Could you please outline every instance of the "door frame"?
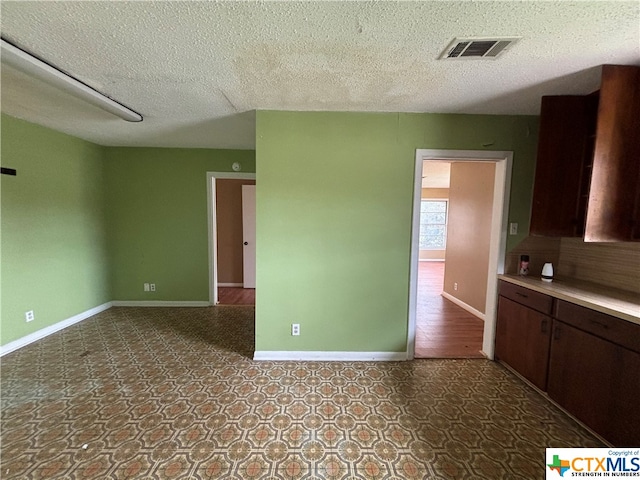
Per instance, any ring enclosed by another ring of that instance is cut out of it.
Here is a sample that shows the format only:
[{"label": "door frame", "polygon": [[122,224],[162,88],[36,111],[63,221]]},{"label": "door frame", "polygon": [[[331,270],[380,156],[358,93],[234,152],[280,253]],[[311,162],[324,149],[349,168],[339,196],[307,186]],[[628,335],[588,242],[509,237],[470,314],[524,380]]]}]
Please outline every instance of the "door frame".
[{"label": "door frame", "polygon": [[234,172],[207,172],[207,201],[208,223],[208,249],[209,271],[209,305],[218,305],[218,297],[217,244],[216,204],[215,200],[216,196],[216,179],[237,179],[256,180],[256,173]]},{"label": "door frame", "polygon": [[410,286],[407,343],[407,359],[412,360],[415,355],[417,297],[419,258],[420,207],[422,184],[423,160],[444,161],[470,161],[495,162],[494,190],[488,275],[482,352],[487,358],[493,359],[496,322],[496,306],[498,279],[496,275],[504,273],[510,192],[513,155],[512,151],[416,149],[414,180],[414,193],[410,263]]}]

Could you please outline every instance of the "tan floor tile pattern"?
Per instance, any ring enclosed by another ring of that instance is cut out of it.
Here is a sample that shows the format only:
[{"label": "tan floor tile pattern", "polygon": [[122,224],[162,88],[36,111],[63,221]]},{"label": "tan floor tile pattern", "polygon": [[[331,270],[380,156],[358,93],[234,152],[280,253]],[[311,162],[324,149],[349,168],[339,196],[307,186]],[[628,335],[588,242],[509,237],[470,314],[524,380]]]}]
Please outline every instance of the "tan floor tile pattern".
[{"label": "tan floor tile pattern", "polygon": [[374,480],[415,479],[534,479],[544,477],[544,447],[602,447],[596,439],[499,365],[485,360],[422,360],[411,362],[253,362],[253,307],[214,307],[210,308],[114,308],[4,357],[1,365],[2,411],[0,477],[4,479],[259,479],[288,480],[309,479]]}]

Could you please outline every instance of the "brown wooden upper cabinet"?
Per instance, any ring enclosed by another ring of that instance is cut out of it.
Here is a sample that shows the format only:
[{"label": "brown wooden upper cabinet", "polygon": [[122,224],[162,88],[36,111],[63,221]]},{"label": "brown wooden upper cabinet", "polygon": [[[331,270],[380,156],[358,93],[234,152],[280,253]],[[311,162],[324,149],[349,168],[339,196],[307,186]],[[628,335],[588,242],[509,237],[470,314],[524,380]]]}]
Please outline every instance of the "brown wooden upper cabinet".
[{"label": "brown wooden upper cabinet", "polygon": [[541,106],[539,140],[530,229],[531,235],[572,237],[584,235],[584,231],[588,190],[592,164],[598,102],[598,96],[543,96]]},{"label": "brown wooden upper cabinet", "polygon": [[546,96],[542,98],[538,152],[530,230],[531,235],[577,237],[593,242],[640,241],[640,67],[604,65],[600,91],[587,96]]},{"label": "brown wooden upper cabinet", "polygon": [[587,214],[585,233],[585,241],[601,242],[620,241],[640,241],[640,67],[626,66],[603,66],[593,167]]}]

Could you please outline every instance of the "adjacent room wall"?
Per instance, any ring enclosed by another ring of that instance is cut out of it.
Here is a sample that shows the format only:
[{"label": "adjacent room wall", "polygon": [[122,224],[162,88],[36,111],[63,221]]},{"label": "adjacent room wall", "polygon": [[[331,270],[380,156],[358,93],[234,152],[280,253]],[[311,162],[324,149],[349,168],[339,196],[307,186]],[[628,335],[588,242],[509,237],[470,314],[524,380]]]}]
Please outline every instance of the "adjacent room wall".
[{"label": "adjacent room wall", "polygon": [[422,188],[421,198],[428,199],[448,199],[449,195],[449,188]]},{"label": "adjacent room wall", "polygon": [[[107,217],[112,273],[113,299],[119,301],[147,300],[182,301],[209,301],[207,189],[207,171],[231,172],[233,162],[239,162],[244,172],[255,172],[255,152],[246,150],[224,150],[115,147],[105,149],[107,192]],[[143,292],[143,283],[156,283],[156,292]]]},{"label": "adjacent room wall", "polygon": [[[490,247],[495,170],[495,163],[471,162],[454,162],[451,167],[451,176],[447,244],[447,258],[445,270],[443,291],[481,313],[485,313],[487,289],[487,277]],[[453,286],[457,282],[457,291]]]},{"label": "adjacent room wall", "polygon": [[[422,188],[421,199],[449,199],[449,188]],[[419,260],[445,261],[445,257],[446,249],[435,250],[431,249],[427,250],[419,250]]]},{"label": "adjacent room wall", "polygon": [[242,198],[242,185],[255,185],[255,180],[235,179],[216,179],[216,205],[218,261],[218,284],[243,284],[243,249]]},{"label": "adjacent room wall", "polygon": [[[17,169],[17,176],[0,175],[1,189],[1,302],[0,343],[4,345],[103,304],[111,300],[104,205],[105,181],[102,157],[104,149],[94,144],[2,114],[1,128],[2,146],[2,166]],[[35,320],[26,324],[25,311],[34,310]]]},{"label": "adjacent room wall", "polygon": [[[260,187],[257,193],[257,281],[260,291],[256,307],[256,351],[311,351],[406,352],[411,232],[415,154],[417,148],[514,150],[513,173],[509,219],[519,223],[524,233],[528,228],[537,139],[537,117],[513,116],[259,111],[257,115],[257,176]],[[301,335],[294,338],[290,335],[291,323],[301,323]],[[508,247],[517,243],[525,234],[509,237]]]}]

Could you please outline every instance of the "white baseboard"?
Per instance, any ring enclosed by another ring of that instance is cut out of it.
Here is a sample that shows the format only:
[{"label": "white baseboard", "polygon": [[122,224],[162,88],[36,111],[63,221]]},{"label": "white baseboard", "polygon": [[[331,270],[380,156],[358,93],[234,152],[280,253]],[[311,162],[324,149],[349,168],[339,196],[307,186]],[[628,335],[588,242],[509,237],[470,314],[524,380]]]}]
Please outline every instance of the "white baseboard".
[{"label": "white baseboard", "polygon": [[403,361],[407,360],[407,352],[349,352],[327,351],[256,351],[254,354],[254,360],[259,361]]},{"label": "white baseboard", "polygon": [[82,321],[90,317],[108,309],[112,307],[112,302],[108,302],[88,310],[50,326],[41,329],[26,336],[0,347],[0,357],[57,332]]},{"label": "white baseboard", "polygon": [[485,322],[485,314],[474,308],[457,298],[443,291],[441,295],[448,300],[449,300],[459,306],[473,315],[479,318]]},{"label": "white baseboard", "polygon": [[206,307],[210,306],[210,303],[206,301],[113,301],[112,304],[115,307]]},{"label": "white baseboard", "polygon": [[242,283],[220,283],[219,281],[218,286],[219,287],[243,287],[244,284]]}]

